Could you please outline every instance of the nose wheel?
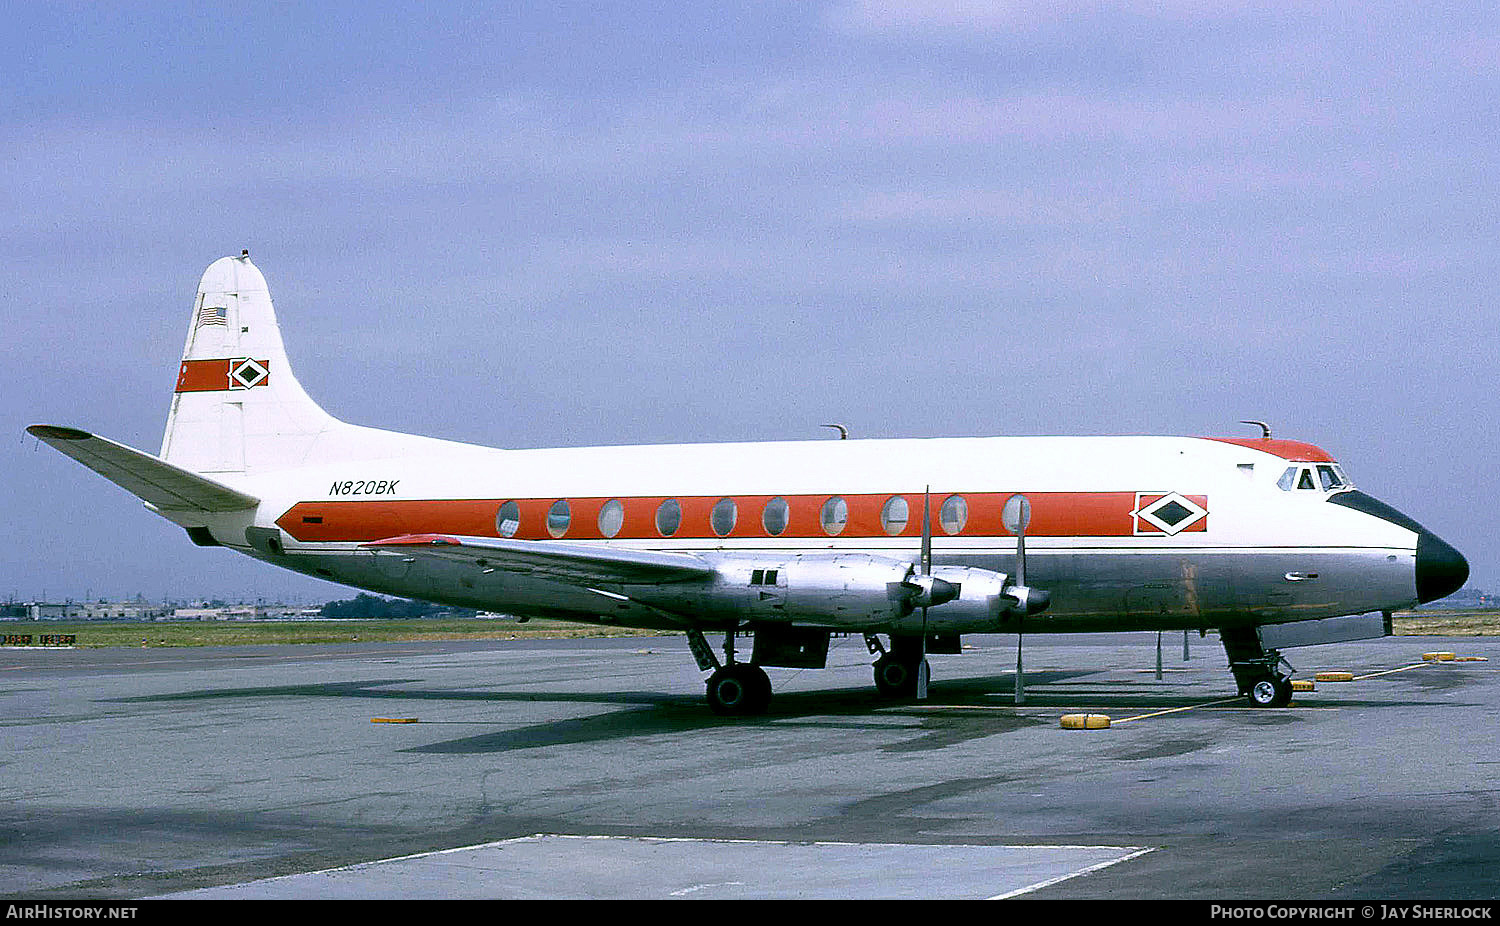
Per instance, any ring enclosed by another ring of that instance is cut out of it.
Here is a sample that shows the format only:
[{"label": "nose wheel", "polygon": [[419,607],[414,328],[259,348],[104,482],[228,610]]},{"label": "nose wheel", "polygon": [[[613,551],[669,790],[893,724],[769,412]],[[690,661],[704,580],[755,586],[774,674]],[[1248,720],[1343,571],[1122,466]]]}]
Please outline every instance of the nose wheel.
[{"label": "nose wheel", "polygon": [[1251,704],[1258,707],[1284,707],[1290,702],[1292,695],[1291,680],[1285,676],[1267,675],[1251,683],[1247,696]]}]

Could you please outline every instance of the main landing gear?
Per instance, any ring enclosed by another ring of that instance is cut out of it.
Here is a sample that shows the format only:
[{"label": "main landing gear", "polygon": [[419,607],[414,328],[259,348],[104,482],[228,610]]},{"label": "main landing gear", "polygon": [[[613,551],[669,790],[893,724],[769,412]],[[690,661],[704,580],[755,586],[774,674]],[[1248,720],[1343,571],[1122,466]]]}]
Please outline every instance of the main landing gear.
[{"label": "main landing gear", "polygon": [[761,667],[746,663],[732,663],[721,667],[712,674],[706,684],[709,704],[714,713],[725,715],[748,715],[764,713],[768,708],[772,694],[772,687],[768,676]]},{"label": "main landing gear", "polygon": [[1292,689],[1290,675],[1281,671],[1281,666],[1286,664],[1279,651],[1265,648],[1261,642],[1257,628],[1222,628],[1220,634],[1239,693],[1245,696],[1251,705],[1258,707],[1284,707],[1291,701]]},{"label": "main landing gear", "polygon": [[771,682],[764,670],[755,664],[735,662],[734,631],[726,632],[724,647],[726,662],[720,663],[699,630],[688,630],[689,647],[702,670],[714,670],[706,682],[706,695],[711,710],[717,714],[729,716],[745,716],[762,714],[768,709],[772,695]]},{"label": "main landing gear", "polygon": [[891,650],[885,650],[878,637],[873,634],[865,634],[865,642],[872,655],[880,654],[873,666],[874,681],[878,692],[884,696],[894,698],[910,698],[916,696],[918,684],[917,678],[920,664],[923,657],[921,637],[891,636]]}]

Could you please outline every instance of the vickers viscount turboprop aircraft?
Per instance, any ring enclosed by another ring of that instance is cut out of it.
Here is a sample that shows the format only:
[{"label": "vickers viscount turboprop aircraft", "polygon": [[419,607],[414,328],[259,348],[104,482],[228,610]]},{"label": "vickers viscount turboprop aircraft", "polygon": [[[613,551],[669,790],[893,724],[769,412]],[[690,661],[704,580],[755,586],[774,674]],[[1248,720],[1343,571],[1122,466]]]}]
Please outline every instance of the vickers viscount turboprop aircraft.
[{"label": "vickers viscount turboprop aircraft", "polygon": [[[1292,690],[1278,646],[1388,635],[1390,611],[1447,596],[1466,580],[1469,566],[1459,552],[1401,513],[1354,488],[1338,462],[1310,443],[1264,438],[1081,437],[861,440],[502,450],[349,425],[325,413],[292,374],[264,278],[246,254],[214,262],[201,278],[159,457],[68,426],[32,425],[30,433],[133,493],[201,545],[226,547],[285,568],[379,592],[512,614],[685,631],[715,711],[743,715],[766,710],[772,689],[763,667],[821,668],[833,633],[863,633],[882,693],[925,696],[928,653],[957,653],[961,634],[1017,633],[1017,700],[1021,699],[1020,633],[1218,629],[1240,693],[1259,706],[1285,706]],[[735,636],[754,633],[750,659],[736,659]],[[725,632],[722,662],[704,637]]]}]

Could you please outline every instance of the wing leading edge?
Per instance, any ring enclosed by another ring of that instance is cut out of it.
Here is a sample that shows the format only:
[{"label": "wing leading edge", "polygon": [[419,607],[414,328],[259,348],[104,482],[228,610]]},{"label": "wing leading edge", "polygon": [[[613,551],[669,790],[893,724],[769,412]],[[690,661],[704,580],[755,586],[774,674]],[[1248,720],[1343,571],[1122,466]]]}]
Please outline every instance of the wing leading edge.
[{"label": "wing leading edge", "polygon": [[432,534],[413,534],[383,539],[360,545],[365,549],[416,557],[469,563],[479,568],[534,575],[578,583],[654,584],[684,582],[708,578],[715,574],[715,567],[693,554],[637,550],[614,546]]}]

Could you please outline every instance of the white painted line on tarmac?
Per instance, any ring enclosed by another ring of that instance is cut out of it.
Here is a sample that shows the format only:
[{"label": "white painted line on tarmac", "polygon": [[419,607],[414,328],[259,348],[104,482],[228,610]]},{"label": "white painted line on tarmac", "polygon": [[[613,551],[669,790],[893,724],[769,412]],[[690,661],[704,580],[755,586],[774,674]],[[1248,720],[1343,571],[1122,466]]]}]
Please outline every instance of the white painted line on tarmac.
[{"label": "white painted line on tarmac", "polygon": [[1154,849],[1132,846],[979,845],[820,842],[538,834],[531,836],[169,895],[181,899],[496,899],[500,898],[577,899],[837,899],[860,898],[933,899],[998,899],[1025,894],[1135,858]]},{"label": "white painted line on tarmac", "polygon": [[1009,892],[989,898],[993,900],[1000,900],[1012,898],[1037,891],[1073,878],[1089,874],[1156,851],[1155,847],[1149,847],[1140,849],[1117,859],[1101,862],[1083,869],[1053,878]]}]

